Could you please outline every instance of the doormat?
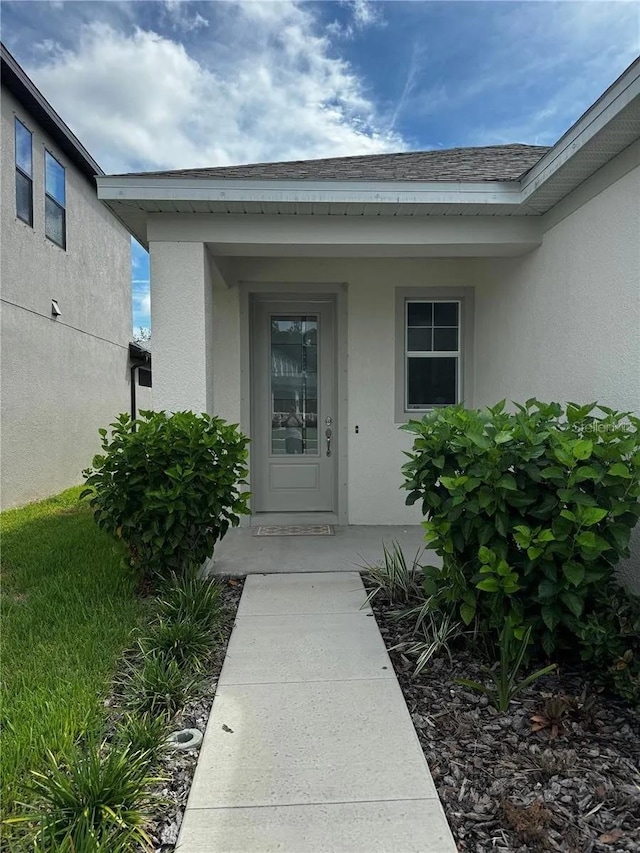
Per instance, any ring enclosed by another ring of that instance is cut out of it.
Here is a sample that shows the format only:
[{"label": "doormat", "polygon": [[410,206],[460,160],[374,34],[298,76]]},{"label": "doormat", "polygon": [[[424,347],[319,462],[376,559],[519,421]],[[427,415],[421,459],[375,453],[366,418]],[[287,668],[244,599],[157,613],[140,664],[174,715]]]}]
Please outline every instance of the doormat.
[{"label": "doormat", "polygon": [[333,525],[327,524],[312,524],[310,525],[262,525],[255,528],[254,536],[309,536],[334,535],[334,530]]}]

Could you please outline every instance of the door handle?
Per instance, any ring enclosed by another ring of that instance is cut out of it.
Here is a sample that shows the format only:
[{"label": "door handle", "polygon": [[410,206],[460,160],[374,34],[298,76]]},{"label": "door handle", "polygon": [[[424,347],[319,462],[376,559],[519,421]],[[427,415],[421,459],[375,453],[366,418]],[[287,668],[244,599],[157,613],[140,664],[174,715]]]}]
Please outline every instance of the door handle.
[{"label": "door handle", "polygon": [[326,453],[327,457],[331,457],[331,444],[332,430],[328,427],[325,432],[326,442]]}]

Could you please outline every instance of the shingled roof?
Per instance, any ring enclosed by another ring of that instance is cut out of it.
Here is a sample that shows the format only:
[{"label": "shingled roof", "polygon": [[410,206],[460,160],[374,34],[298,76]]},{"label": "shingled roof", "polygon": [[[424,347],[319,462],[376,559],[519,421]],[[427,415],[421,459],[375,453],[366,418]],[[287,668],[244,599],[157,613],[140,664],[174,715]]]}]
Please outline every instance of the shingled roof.
[{"label": "shingled roof", "polygon": [[516,181],[536,164],[549,149],[548,147],[517,144],[359,156],[240,165],[233,166],[133,173],[127,173],[121,177],[200,178],[278,180],[402,181],[482,182],[487,181]]}]

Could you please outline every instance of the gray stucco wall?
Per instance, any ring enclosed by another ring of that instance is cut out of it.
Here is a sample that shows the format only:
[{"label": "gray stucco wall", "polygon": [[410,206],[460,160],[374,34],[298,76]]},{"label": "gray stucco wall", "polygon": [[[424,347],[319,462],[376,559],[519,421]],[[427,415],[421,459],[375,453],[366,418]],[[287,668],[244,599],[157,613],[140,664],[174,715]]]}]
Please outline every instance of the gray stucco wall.
[{"label": "gray stucco wall", "polygon": [[[636,166],[590,198],[589,185],[596,185],[601,177],[598,173],[573,194],[580,202],[581,196],[588,199],[562,218],[562,210],[547,214],[549,227],[540,248],[521,258],[484,261],[478,270],[479,277],[476,296],[475,404],[491,404],[503,398],[521,400],[534,395],[543,400],[597,402],[620,410],[640,413],[640,166]],[[619,568],[623,582],[640,594],[640,525],[635,526],[631,558]],[[618,166],[638,162],[639,145],[619,156]]]},{"label": "gray stucco wall", "polygon": [[[131,337],[130,234],[97,199],[95,189],[75,168],[9,93],[3,89],[1,108],[1,160],[2,190],[0,207],[2,312],[1,321],[1,370],[2,446],[1,497],[3,509],[40,498],[81,482],[81,474],[99,448],[98,428],[106,425],[121,411],[129,411],[128,343]],[[44,233],[44,146],[66,167],[67,251],[47,240]],[[34,228],[29,227],[15,216],[14,145],[14,119],[16,115],[33,133]],[[58,301],[62,315],[54,320],[51,316],[51,299]]]}]

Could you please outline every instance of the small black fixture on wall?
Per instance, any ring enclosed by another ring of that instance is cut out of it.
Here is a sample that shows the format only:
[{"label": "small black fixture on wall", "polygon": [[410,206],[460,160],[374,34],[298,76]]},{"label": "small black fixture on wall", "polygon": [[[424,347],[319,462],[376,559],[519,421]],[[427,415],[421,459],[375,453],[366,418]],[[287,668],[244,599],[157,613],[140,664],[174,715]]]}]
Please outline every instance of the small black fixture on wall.
[{"label": "small black fixture on wall", "polygon": [[137,416],[136,387],[137,383],[144,387],[152,387],[151,352],[143,347],[133,342],[129,342],[129,353],[131,364],[130,371],[131,417],[134,421]]}]

